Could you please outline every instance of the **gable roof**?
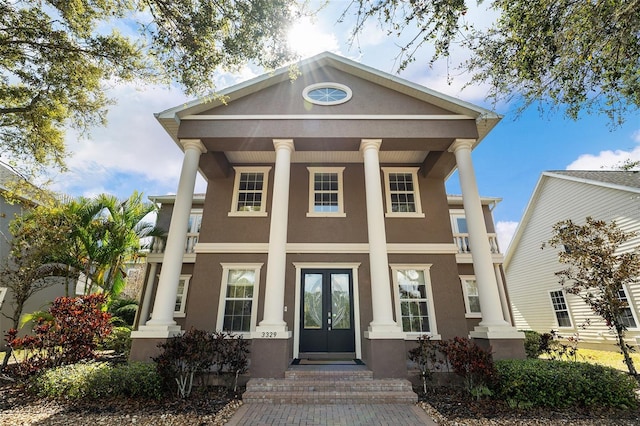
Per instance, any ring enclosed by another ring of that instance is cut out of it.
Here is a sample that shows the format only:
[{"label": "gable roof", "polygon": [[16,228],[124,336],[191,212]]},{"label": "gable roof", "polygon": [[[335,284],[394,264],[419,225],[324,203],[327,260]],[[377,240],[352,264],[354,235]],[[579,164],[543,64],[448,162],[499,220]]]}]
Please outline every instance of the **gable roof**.
[{"label": "gable roof", "polygon": [[547,171],[542,173],[535,187],[532,195],[526,207],[522,218],[517,228],[505,257],[504,266],[508,267],[514,250],[511,248],[516,247],[530,219],[544,184],[550,179],[559,179],[583,183],[589,185],[604,187],[614,189],[636,193],[640,193],[640,171],[606,171],[602,170],[594,171],[585,170],[581,171],[577,170],[561,170],[559,171]]},{"label": "gable roof", "polygon": [[[328,66],[335,68],[344,72],[444,109],[456,114],[474,119],[478,130],[478,143],[486,136],[500,120],[502,116],[483,108],[427,88],[396,76],[375,69],[329,52],[325,52],[299,62],[295,65],[301,73]],[[178,129],[181,121],[184,117],[195,115],[224,104],[224,98],[236,100],[274,85],[291,79],[290,72],[292,67],[286,66],[214,93],[209,96],[183,104],[156,114],[156,118],[171,137],[182,148],[178,140]]]}]

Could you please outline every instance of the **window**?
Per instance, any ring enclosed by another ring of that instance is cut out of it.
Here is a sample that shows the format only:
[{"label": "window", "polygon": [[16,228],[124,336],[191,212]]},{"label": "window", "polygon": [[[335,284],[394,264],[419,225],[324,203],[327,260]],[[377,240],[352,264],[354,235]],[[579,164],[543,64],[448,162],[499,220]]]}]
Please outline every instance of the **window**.
[{"label": "window", "polygon": [[622,313],[620,317],[622,323],[628,328],[636,328],[637,324],[635,319],[631,308],[624,288],[620,288],[618,296],[620,301],[626,303],[627,306],[624,308]]},{"label": "window", "polygon": [[478,290],[477,282],[474,276],[460,276],[464,297],[466,317],[473,318],[480,318],[481,316],[480,302]]},{"label": "window", "polygon": [[572,327],[572,325],[567,305],[565,299],[564,294],[562,290],[555,291],[551,291],[550,294],[553,307],[557,321],[559,327]]},{"label": "window", "polygon": [[185,253],[194,253],[195,246],[198,242],[199,234],[201,226],[202,220],[202,214],[203,214],[201,209],[195,209],[191,211],[189,218],[187,232],[187,239],[185,247]]},{"label": "window", "polygon": [[309,210],[306,216],[333,216],[344,217],[343,190],[343,173],[344,167],[324,168],[308,167],[309,173]]},{"label": "window", "polygon": [[418,168],[390,168],[382,167],[385,183],[387,217],[399,216],[406,217],[425,217],[422,212],[418,185],[417,172]]},{"label": "window", "polygon": [[351,89],[344,85],[337,83],[317,83],[306,87],[303,91],[303,98],[307,101],[313,104],[326,106],[331,105],[336,105],[344,103],[350,100],[352,96],[352,92]]},{"label": "window", "polygon": [[263,264],[222,264],[223,269],[222,288],[218,314],[218,329],[238,333],[248,333],[256,329],[257,304],[260,270]]},{"label": "window", "polygon": [[429,271],[431,265],[391,265],[395,290],[394,294],[396,298],[396,320],[401,326],[403,331],[407,333],[425,333],[436,334],[433,300],[432,298]]},{"label": "window", "polygon": [[234,167],[235,171],[234,194],[231,209],[230,216],[241,216],[245,215],[260,216],[266,216],[266,193],[268,185],[268,174],[271,168],[269,167]]},{"label": "window", "polygon": [[451,210],[450,213],[454,243],[457,247],[459,253],[471,253],[469,242],[469,235],[466,218],[463,210],[459,209]]},{"label": "window", "polygon": [[174,317],[185,317],[186,299],[189,283],[191,276],[189,275],[181,275],[179,279],[178,287],[176,297],[176,301],[174,311]]}]

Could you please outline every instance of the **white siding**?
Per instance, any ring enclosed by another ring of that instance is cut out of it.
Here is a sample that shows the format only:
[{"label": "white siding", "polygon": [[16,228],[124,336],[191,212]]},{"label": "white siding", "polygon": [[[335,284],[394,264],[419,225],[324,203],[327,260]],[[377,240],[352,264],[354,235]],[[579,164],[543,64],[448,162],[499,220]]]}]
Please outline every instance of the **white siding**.
[{"label": "white siding", "polygon": [[[543,332],[558,328],[555,316],[549,297],[549,291],[562,288],[554,273],[565,268],[557,259],[557,250],[548,246],[542,250],[541,245],[552,237],[552,226],[560,220],[570,219],[579,224],[584,223],[587,216],[607,221],[614,220],[625,231],[640,230],[640,200],[637,194],[610,188],[548,176],[543,176],[528,210],[529,218],[522,228],[520,237],[510,253],[511,258],[506,268],[507,283],[517,327],[521,329],[530,329]],[[566,295],[573,327],[560,329],[560,334],[569,335],[577,332],[582,342],[615,344],[615,338],[602,321],[592,314],[590,308],[575,295]],[[636,284],[628,288],[629,301],[637,319],[640,300],[640,285]],[[634,339],[640,339],[640,330],[634,329],[627,332],[628,343],[634,343]],[[639,246],[640,238],[636,238],[625,247],[629,249]],[[592,321],[586,328],[579,327],[588,320]]]}]

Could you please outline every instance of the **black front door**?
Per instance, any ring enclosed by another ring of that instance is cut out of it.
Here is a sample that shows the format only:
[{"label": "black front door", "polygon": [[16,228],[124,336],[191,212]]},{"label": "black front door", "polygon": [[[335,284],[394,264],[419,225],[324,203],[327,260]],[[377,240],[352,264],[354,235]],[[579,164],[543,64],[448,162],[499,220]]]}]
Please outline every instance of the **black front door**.
[{"label": "black front door", "polygon": [[302,289],[300,344],[299,352],[306,353],[355,352],[355,336],[353,316],[353,286],[351,270],[302,270]]}]

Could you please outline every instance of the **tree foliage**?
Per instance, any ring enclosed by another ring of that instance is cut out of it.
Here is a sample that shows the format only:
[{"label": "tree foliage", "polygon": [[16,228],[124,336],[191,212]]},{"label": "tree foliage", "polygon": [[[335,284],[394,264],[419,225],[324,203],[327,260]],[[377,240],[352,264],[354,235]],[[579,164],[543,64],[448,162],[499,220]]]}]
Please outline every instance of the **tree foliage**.
[{"label": "tree foliage", "polygon": [[626,113],[637,110],[640,104],[640,0],[601,0],[590,2],[535,0],[493,0],[490,5],[500,16],[488,29],[476,28],[464,19],[470,2],[462,0],[412,0],[407,2],[399,0],[353,0],[343,17],[355,9],[357,18],[353,39],[362,33],[367,20],[376,18],[389,35],[398,36],[409,33],[408,41],[400,46],[400,70],[419,57],[418,49],[426,44],[433,44],[436,48],[429,64],[440,58],[448,58],[453,44],[460,44],[469,50],[469,59],[461,65],[462,71],[472,73],[472,83],[484,82],[490,85],[489,98],[495,101],[518,99],[522,101],[522,109],[534,103],[563,109],[568,118],[576,119],[581,111],[603,113],[609,116],[613,124],[621,123]]},{"label": "tree foliage", "polygon": [[623,354],[627,366],[631,375],[638,375],[629,354],[630,347],[625,343],[624,333],[628,326],[626,315],[629,307],[626,297],[621,297],[624,292],[623,286],[636,282],[640,273],[640,254],[636,249],[630,250],[625,246],[637,233],[623,231],[613,222],[609,223],[588,217],[584,225],[579,225],[570,220],[560,221],[553,226],[553,236],[549,241],[549,246],[562,249],[558,252],[558,258],[561,263],[566,264],[567,268],[556,273],[560,283],[567,292],[578,296],[591,308],[594,313],[603,319],[608,327],[615,332],[618,344]]},{"label": "tree foliage", "polygon": [[64,139],[66,126],[71,126],[83,132],[96,125],[104,124],[107,109],[111,102],[105,94],[106,85],[119,81],[143,80],[148,82],[173,81],[181,85],[187,93],[200,94],[213,89],[214,73],[221,68],[235,68],[250,60],[262,66],[272,67],[291,57],[286,49],[286,29],[294,13],[294,0],[22,0],[0,0],[0,160],[6,163],[20,164],[25,172],[31,167],[55,166],[64,170],[66,153]]}]

